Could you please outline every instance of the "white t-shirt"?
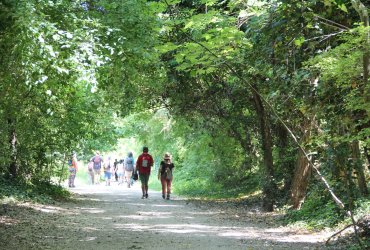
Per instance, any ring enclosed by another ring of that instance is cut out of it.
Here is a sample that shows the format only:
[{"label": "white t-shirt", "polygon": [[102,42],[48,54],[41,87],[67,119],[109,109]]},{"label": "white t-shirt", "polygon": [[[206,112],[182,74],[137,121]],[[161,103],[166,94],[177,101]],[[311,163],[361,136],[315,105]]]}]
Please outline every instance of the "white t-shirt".
[{"label": "white t-shirt", "polygon": [[117,166],[117,173],[124,173],[124,164],[122,163],[118,163]]}]

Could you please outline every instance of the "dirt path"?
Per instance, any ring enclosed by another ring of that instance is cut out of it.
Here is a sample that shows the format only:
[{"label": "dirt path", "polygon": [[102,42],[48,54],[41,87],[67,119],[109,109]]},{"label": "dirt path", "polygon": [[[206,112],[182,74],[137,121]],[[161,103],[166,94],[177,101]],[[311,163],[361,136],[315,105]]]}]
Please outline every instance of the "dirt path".
[{"label": "dirt path", "polygon": [[150,191],[148,199],[141,199],[141,194],[138,183],[131,189],[113,183],[111,187],[99,186],[82,186],[73,190],[76,194],[76,201],[46,206],[39,206],[25,203],[22,207],[11,207],[5,216],[1,216],[0,227],[0,249],[105,249],[210,249],[322,249],[326,249],[322,243],[327,235],[314,235],[298,233],[283,227],[276,227],[257,220],[252,212],[246,217],[235,215],[216,207],[209,207],[196,204],[177,197],[169,201],[163,200],[158,192]]}]

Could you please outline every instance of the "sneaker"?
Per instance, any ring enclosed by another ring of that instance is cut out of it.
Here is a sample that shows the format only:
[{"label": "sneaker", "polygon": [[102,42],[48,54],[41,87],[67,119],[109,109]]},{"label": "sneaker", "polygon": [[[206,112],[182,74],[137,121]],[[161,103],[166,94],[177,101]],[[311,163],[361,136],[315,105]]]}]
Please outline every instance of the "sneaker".
[{"label": "sneaker", "polygon": [[148,194],[147,195],[146,193],[145,198],[148,198]]},{"label": "sneaker", "polygon": [[145,197],[145,195],[143,195],[141,199],[144,199]]},{"label": "sneaker", "polygon": [[169,200],[170,199],[170,195],[167,195],[166,200]]},{"label": "sneaker", "polygon": [[162,194],[162,198],[165,199],[166,198],[164,194]]}]

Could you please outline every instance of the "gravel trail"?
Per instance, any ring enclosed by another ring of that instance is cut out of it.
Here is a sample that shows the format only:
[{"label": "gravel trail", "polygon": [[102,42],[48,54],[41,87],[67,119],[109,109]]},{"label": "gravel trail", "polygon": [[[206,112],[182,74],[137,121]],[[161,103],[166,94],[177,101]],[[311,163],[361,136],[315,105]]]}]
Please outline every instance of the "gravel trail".
[{"label": "gravel trail", "polygon": [[93,186],[81,186],[72,190],[75,194],[75,200],[51,205],[24,204],[10,207],[8,212],[0,217],[0,249],[74,249],[78,250],[91,249],[191,249],[209,250],[214,249],[241,249],[245,250],[264,249],[327,249],[323,243],[329,233],[312,234],[297,232],[289,228],[276,226],[263,220],[256,219],[257,213],[245,211],[243,215],[214,206],[201,205],[173,195],[173,200],[163,200],[159,192],[149,191],[149,199],[141,199],[141,193],[138,182],[131,189],[113,182],[112,186],[97,185]]}]

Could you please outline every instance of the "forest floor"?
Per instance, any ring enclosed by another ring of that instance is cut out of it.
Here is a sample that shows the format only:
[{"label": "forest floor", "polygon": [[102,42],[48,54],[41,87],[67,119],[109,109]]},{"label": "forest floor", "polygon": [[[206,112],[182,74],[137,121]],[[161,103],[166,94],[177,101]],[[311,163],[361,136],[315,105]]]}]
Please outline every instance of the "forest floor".
[{"label": "forest floor", "polygon": [[0,249],[105,249],[195,249],[241,249],[245,250],[264,249],[342,249],[338,246],[325,246],[324,242],[333,232],[308,232],[278,225],[276,218],[277,214],[271,213],[261,213],[257,207],[242,206],[227,202],[217,202],[188,200],[174,195],[171,200],[163,200],[159,192],[149,191],[149,199],[141,199],[141,193],[138,182],[131,188],[119,186],[113,181],[112,186],[98,185],[89,185],[79,186],[73,189],[74,198],[66,202],[57,202],[51,205],[43,205],[31,203],[27,203],[8,205],[7,210],[0,213]]}]

